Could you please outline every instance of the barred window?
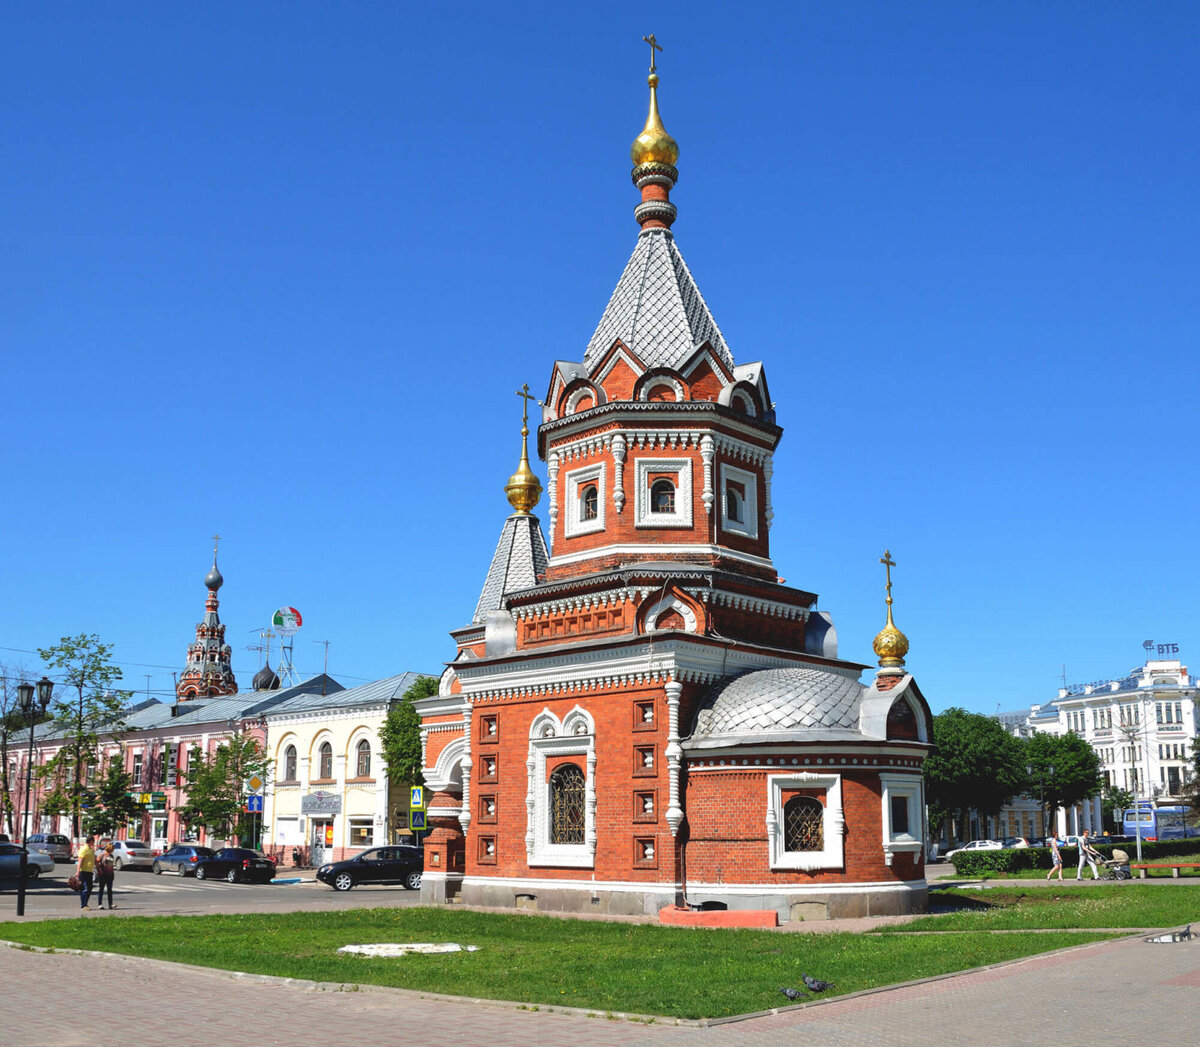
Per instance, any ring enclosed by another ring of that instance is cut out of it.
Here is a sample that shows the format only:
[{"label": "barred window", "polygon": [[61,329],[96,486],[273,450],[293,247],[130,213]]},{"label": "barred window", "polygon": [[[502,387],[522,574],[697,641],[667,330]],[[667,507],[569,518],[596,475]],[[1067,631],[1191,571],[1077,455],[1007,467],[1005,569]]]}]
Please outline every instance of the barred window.
[{"label": "barred window", "polygon": [[284,780],[289,781],[295,781],[297,778],[297,751],[295,745],[290,745],[285,749],[284,758]]},{"label": "barred window", "polygon": [[356,773],[357,777],[362,778],[369,777],[371,773],[371,751],[369,741],[362,739],[357,746],[357,756]]},{"label": "barred window", "polygon": [[673,514],[675,510],[675,485],[669,480],[663,479],[655,482],[651,488],[651,496],[650,500],[652,513],[662,513]]},{"label": "barred window", "polygon": [[582,489],[580,497],[581,507],[580,520],[585,521],[597,520],[598,515],[598,494],[596,485],[590,484]]},{"label": "barred window", "polygon": [[322,779],[332,779],[333,775],[333,758],[332,747],[329,741],[321,744],[319,751],[319,777]]},{"label": "barred window", "polygon": [[585,821],[585,780],[583,772],[577,765],[568,763],[561,766],[552,773],[549,780],[551,817],[550,844],[583,844]]},{"label": "barred window", "polygon": [[789,851],[820,851],[824,850],[823,830],[824,810],[822,804],[814,798],[805,796],[796,796],[787,801],[784,807],[784,850]]}]

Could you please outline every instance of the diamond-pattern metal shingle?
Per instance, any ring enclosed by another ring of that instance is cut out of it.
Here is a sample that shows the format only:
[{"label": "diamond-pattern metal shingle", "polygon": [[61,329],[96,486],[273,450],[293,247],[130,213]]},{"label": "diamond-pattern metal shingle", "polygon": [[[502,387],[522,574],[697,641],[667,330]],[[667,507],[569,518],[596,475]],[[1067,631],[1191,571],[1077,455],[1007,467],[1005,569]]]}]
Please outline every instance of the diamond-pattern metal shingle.
[{"label": "diamond-pattern metal shingle", "polygon": [[507,518],[489,569],[473,618],[476,623],[485,623],[489,611],[502,609],[505,594],[534,586],[547,567],[549,557],[544,537],[537,517],[525,514],[513,514]]},{"label": "diamond-pattern metal shingle", "polygon": [[677,367],[707,341],[717,356],[731,369],[734,365],[732,355],[669,230],[651,229],[642,233],[585,352],[583,365],[589,373],[618,339],[638,356],[647,367]]},{"label": "diamond-pattern metal shingle", "polygon": [[742,737],[764,732],[819,731],[834,729],[857,729],[863,686],[853,677],[815,667],[796,666],[752,671],[713,687],[697,711],[692,738],[723,736]]}]

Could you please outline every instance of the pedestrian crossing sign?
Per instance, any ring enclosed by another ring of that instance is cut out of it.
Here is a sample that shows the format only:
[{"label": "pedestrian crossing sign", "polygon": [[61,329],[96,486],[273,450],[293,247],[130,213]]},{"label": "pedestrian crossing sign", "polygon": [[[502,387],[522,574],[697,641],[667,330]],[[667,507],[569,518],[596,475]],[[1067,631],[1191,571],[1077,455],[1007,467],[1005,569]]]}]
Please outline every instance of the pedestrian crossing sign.
[{"label": "pedestrian crossing sign", "polygon": [[425,800],[425,792],[423,786],[412,786],[410,790],[410,808],[414,810],[424,809],[426,805]]},{"label": "pedestrian crossing sign", "polygon": [[427,830],[426,815],[425,810],[412,810],[410,818],[410,825],[412,830]]}]

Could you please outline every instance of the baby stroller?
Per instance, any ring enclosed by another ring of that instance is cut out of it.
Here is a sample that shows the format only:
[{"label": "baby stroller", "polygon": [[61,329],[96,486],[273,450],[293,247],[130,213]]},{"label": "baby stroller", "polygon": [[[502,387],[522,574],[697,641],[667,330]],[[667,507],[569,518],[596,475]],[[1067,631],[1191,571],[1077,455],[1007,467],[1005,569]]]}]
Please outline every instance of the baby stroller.
[{"label": "baby stroller", "polygon": [[1110,859],[1101,859],[1097,864],[1100,869],[1100,880],[1128,880],[1132,878],[1129,855],[1122,849],[1114,848]]}]

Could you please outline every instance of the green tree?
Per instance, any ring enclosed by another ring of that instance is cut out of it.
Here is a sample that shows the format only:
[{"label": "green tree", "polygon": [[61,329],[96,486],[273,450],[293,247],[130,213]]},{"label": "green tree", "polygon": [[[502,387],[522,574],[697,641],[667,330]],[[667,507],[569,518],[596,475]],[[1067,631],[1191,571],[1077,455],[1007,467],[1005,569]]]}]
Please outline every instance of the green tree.
[{"label": "green tree", "polygon": [[181,819],[191,827],[202,827],[210,834],[240,840],[251,833],[255,822],[245,814],[246,782],[255,775],[266,781],[270,761],[257,740],[236,730],[228,740],[220,744],[210,756],[193,747],[182,776],[186,784],[187,802],[178,808]]},{"label": "green tree", "polygon": [[62,637],[59,643],[37,651],[50,670],[57,670],[61,689],[51,707],[55,728],[69,740],[39,772],[47,782],[52,782],[53,803],[64,813],[71,813],[73,836],[79,837],[84,803],[87,798],[86,775],[88,766],[100,764],[99,742],[101,733],[115,733],[123,728],[122,714],[131,692],[111,689],[122,677],[122,671],[110,661],[112,646],[101,642],[96,634],[80,634],[73,637]]},{"label": "green tree", "polygon": [[110,759],[104,774],[83,817],[85,831],[99,835],[111,835],[132,820],[141,818],[146,808],[132,797],[132,777],[124,768],[123,761],[119,755]]},{"label": "green tree", "polygon": [[1122,812],[1134,806],[1134,794],[1115,786],[1106,784],[1103,786],[1101,803],[1104,822],[1114,833],[1119,834],[1123,832],[1122,823]]},{"label": "green tree", "polygon": [[379,732],[379,736],[387,767],[389,790],[388,811],[393,811],[397,805],[407,807],[410,786],[424,784],[420,729],[420,718],[413,706],[413,701],[436,695],[439,687],[438,679],[428,676],[421,676],[410,686],[396,703],[391,706]]},{"label": "green tree", "polygon": [[1073,732],[1060,736],[1039,732],[1027,742],[1027,756],[1032,787],[1038,789],[1051,818],[1059,807],[1072,806],[1097,795],[1101,791],[1103,780],[1100,770],[1100,759],[1093,747]]},{"label": "green tree", "polygon": [[428,676],[420,676],[406,691],[397,703],[390,708],[379,734],[387,766],[389,782],[398,788],[424,784],[420,735],[420,717],[412,706],[414,701],[436,695],[438,691],[438,679]]},{"label": "green tree", "polygon": [[927,798],[932,826],[937,830],[951,814],[960,815],[960,826],[967,826],[967,811],[973,808],[983,815],[994,815],[1026,788],[1027,778],[1023,742],[1005,730],[996,718],[968,712],[960,708],[950,708],[933,718],[934,749],[924,764]]}]

